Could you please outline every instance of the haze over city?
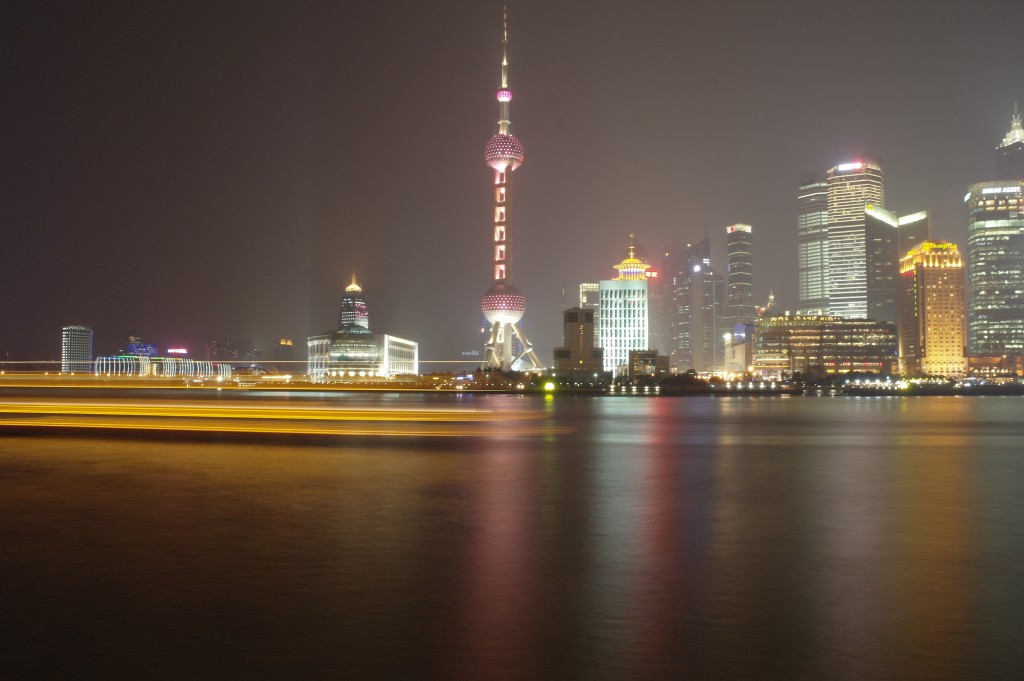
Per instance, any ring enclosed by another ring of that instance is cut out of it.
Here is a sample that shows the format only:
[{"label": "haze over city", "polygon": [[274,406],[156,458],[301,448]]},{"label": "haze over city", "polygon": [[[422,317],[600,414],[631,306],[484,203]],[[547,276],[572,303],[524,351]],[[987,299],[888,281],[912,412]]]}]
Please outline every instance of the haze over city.
[{"label": "haze over city", "polygon": [[[355,272],[369,300],[373,327],[418,340],[425,359],[453,359],[480,346],[480,297],[490,284],[490,173],[482,159],[482,146],[495,131],[501,4],[460,1],[440,4],[255,6],[240,3],[184,4],[162,12],[130,3],[58,8],[33,4],[4,8],[5,92],[0,212],[6,249],[0,347],[25,360],[57,357],[62,324],[86,323],[95,329],[97,354],[113,352],[131,332],[153,343],[199,348],[207,337],[249,338],[265,350],[282,337],[304,340],[333,326],[343,288]],[[987,2],[950,8],[866,2],[842,8],[812,4],[708,6],[669,2],[517,3],[510,5],[510,83],[515,93],[511,129],[524,143],[527,161],[515,175],[514,281],[528,298],[524,327],[545,364],[561,340],[560,310],[575,303],[578,283],[611,277],[633,233],[652,256],[664,243],[712,237],[714,262],[724,264],[724,226],[739,221],[754,225],[754,291],[759,304],[774,290],[780,310],[796,305],[795,194],[800,174],[873,153],[885,170],[886,206],[899,213],[930,210],[935,237],[964,244],[966,219],[962,198],[968,184],[994,176],[994,149],[1008,128],[1015,99],[1024,102],[1024,51],[1015,22],[1016,3]]]}]

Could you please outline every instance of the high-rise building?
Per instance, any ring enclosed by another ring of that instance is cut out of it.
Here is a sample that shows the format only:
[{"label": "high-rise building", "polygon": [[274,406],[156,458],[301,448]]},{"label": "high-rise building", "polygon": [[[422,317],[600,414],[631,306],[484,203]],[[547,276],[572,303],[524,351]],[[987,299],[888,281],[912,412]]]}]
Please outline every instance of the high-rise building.
[{"label": "high-rise building", "polygon": [[723,277],[710,265],[710,240],[706,238],[696,244],[670,244],[664,248],[666,281],[672,288],[668,294],[669,362],[676,372],[684,372],[692,368],[698,371],[711,371],[720,369],[724,361],[723,318],[725,307]]},{"label": "high-rise building", "polygon": [[600,286],[598,282],[586,282],[579,285],[579,308],[586,310],[592,310],[594,313],[594,339],[600,339],[600,317],[599,313],[600,301]]},{"label": "high-rise building", "polygon": [[828,215],[827,206],[828,184],[824,173],[806,174],[801,180],[797,196],[798,281],[798,308],[802,314],[824,314],[828,308]]},{"label": "high-rise building", "polygon": [[956,245],[942,241],[925,241],[913,247],[900,261],[900,297],[899,352],[901,373],[908,375],[924,375],[958,376],[966,373],[967,365],[965,354],[963,275],[963,264]]},{"label": "high-rise building", "polygon": [[927,211],[921,211],[907,215],[898,218],[899,245],[900,255],[905,254],[913,247],[932,238],[931,231],[930,217]]},{"label": "high-rise building", "polygon": [[826,172],[827,185],[828,241],[827,272],[829,314],[851,319],[868,317],[868,272],[865,206],[869,204],[884,208],[883,171],[877,159],[865,157],[861,160],[837,165]]},{"label": "high-rise building", "polygon": [[970,355],[1024,355],[1024,179],[982,182],[971,185],[965,199],[968,212],[967,244],[968,294],[968,346]]},{"label": "high-rise building", "polygon": [[897,322],[898,316],[898,283],[900,272],[900,258],[914,246],[930,238],[930,223],[927,210],[900,217],[890,211],[870,203],[865,206],[865,255],[867,318],[879,321]]},{"label": "high-rise building", "polygon": [[1022,127],[1022,119],[1015,102],[1014,113],[1011,120],[1011,128],[997,148],[997,179],[1024,179],[1024,127]]},{"label": "high-rise building", "polygon": [[897,216],[891,212],[870,203],[864,207],[864,231],[866,318],[877,320],[893,322],[897,320],[898,306],[897,302],[898,292],[897,282],[899,271],[899,225]]},{"label": "high-rise building", "polygon": [[93,349],[93,331],[91,327],[79,325],[69,325],[62,328],[61,373],[67,374],[87,374],[92,373]]},{"label": "high-rise building", "polygon": [[554,350],[555,370],[559,372],[594,374],[603,371],[603,350],[595,346],[595,310],[576,307],[563,311],[563,346]]},{"label": "high-rise building", "polygon": [[353,274],[351,284],[346,287],[341,301],[338,326],[339,330],[351,324],[357,324],[365,328],[369,329],[367,303],[362,291],[356,280],[355,274]]},{"label": "high-rise building", "polygon": [[647,350],[649,344],[648,283],[644,273],[650,266],[636,257],[632,234],[628,257],[614,267],[618,272],[616,279],[599,281],[600,299],[600,345],[603,350],[603,370],[620,375],[625,375],[630,350]]},{"label": "high-rise building", "polygon": [[[494,204],[492,232],[493,236],[493,284],[482,298],[481,308],[490,330],[485,345],[484,368],[508,371],[514,368],[541,368],[540,363],[530,343],[518,325],[525,312],[526,302],[522,293],[510,283],[511,207],[512,173],[524,162],[524,151],[520,140],[509,132],[511,91],[508,84],[508,60],[507,56],[508,30],[506,13],[504,19],[502,41],[501,86],[497,93],[499,108],[498,132],[485,145],[484,156],[486,163],[494,172],[493,200]],[[513,351],[513,335],[522,344],[522,351],[515,355]]]},{"label": "high-rise building", "polygon": [[648,349],[655,350],[667,358],[670,346],[669,308],[671,297],[671,288],[660,267],[650,262],[645,256],[641,258],[651,266],[645,270],[644,275],[648,283],[648,328],[649,332]]},{"label": "high-rise building", "polygon": [[753,271],[752,226],[745,224],[735,224],[727,227],[727,305],[724,317],[724,323],[727,330],[731,330],[736,324],[748,323],[753,321],[756,315],[753,294]]}]

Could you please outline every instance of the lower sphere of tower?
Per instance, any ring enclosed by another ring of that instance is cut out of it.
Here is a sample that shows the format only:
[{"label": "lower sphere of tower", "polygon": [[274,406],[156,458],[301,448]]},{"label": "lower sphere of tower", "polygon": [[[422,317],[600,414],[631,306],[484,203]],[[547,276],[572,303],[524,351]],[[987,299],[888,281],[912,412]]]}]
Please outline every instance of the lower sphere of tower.
[{"label": "lower sphere of tower", "polygon": [[515,324],[523,317],[526,308],[525,297],[514,286],[499,283],[492,286],[483,297],[481,303],[481,309],[488,323]]}]

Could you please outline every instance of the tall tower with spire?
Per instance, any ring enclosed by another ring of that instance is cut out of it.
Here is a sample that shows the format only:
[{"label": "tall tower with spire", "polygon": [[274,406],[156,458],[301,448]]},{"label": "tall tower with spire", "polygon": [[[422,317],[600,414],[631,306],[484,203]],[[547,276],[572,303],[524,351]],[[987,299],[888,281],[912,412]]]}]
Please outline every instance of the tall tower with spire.
[{"label": "tall tower with spire", "polygon": [[1022,127],[1022,118],[1015,101],[1014,108],[1014,113],[1011,119],[1011,128],[997,148],[997,179],[1024,179],[1024,127]]},{"label": "tall tower with spire", "polygon": [[[541,368],[540,363],[530,343],[517,325],[525,313],[525,296],[510,283],[511,174],[524,162],[523,147],[519,139],[509,132],[511,91],[508,84],[508,27],[507,7],[503,15],[501,85],[497,93],[499,108],[498,133],[487,142],[483,153],[486,163],[494,172],[493,198],[494,202],[493,223],[493,284],[482,298],[481,307],[489,328],[485,349],[483,368],[507,371],[517,368]],[[522,350],[517,356],[513,350],[513,336],[521,342]]]}]

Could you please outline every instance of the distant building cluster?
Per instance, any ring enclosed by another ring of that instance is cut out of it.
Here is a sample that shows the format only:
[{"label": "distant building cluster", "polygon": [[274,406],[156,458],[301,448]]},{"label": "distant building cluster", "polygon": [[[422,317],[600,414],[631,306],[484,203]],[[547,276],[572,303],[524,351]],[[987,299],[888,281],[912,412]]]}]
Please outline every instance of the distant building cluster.
[{"label": "distant building cluster", "polygon": [[[579,307],[564,312],[565,346],[555,350],[555,369],[560,372],[591,372],[595,357],[601,357],[602,369],[617,378],[662,371],[739,374],[776,378],[797,374],[824,375],[851,371],[898,372],[908,376],[962,376],[971,371],[1011,371],[1022,363],[1006,359],[1024,357],[1024,134],[1019,113],[1013,113],[1010,130],[997,148],[997,178],[968,187],[966,254],[953,243],[932,239],[930,215],[924,210],[900,216],[886,208],[884,174],[880,160],[868,155],[801,178],[796,191],[798,309],[782,314],[771,304],[754,306],[754,229],[749,223],[726,226],[727,270],[724,276],[712,268],[709,238],[694,244],[671,243],[653,259],[631,238],[627,258],[616,266],[618,277],[580,284]],[[580,318],[583,310],[591,312],[593,332],[568,320]],[[666,360],[636,364],[642,353]]]}]

